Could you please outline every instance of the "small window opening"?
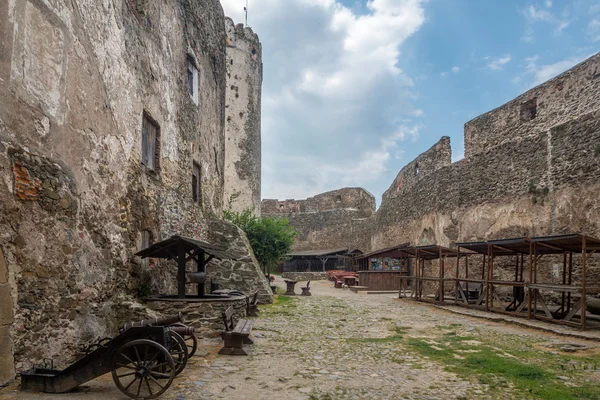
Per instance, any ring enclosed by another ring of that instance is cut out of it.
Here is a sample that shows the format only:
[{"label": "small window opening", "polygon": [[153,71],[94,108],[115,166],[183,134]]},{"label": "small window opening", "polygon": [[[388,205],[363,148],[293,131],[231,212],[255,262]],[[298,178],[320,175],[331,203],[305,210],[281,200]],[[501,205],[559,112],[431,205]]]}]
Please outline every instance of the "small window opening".
[{"label": "small window opening", "polygon": [[192,183],[192,195],[194,203],[198,203],[201,204],[201,168],[198,163],[194,162],[193,164]]},{"label": "small window opening", "polygon": [[160,132],[158,124],[153,120],[150,117],[146,112],[143,116],[142,133],[142,164],[146,166],[149,170],[158,171],[158,164],[160,153],[159,138]]},{"label": "small window opening", "polygon": [[187,59],[187,82],[188,92],[193,100],[195,104],[198,104],[198,71],[194,60],[192,56],[188,54]]},{"label": "small window opening", "polygon": [[279,203],[279,207],[280,209],[284,208],[284,203]]},{"label": "small window opening", "polygon": [[415,176],[418,176],[419,174],[419,165],[417,162],[415,165]]},{"label": "small window opening", "polygon": [[535,97],[531,99],[522,104],[521,103],[520,116],[522,121],[528,121],[532,120],[536,118],[537,112],[537,97],[536,99]]},{"label": "small window opening", "polygon": [[336,202],[341,202],[342,200],[342,196],[340,195],[336,195]]}]

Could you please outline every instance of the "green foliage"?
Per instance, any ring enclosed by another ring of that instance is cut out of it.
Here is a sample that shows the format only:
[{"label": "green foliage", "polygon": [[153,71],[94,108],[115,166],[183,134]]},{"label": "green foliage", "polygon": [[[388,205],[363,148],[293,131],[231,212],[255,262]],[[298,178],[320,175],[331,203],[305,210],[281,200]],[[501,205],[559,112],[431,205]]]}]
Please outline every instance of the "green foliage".
[{"label": "green foliage", "polygon": [[294,228],[289,225],[289,221],[284,218],[278,218],[264,217],[258,218],[253,215],[250,209],[246,209],[241,213],[236,213],[229,209],[224,211],[224,218],[241,228],[246,234],[256,257],[260,265],[264,267],[274,267],[284,256],[290,252],[297,233]]}]

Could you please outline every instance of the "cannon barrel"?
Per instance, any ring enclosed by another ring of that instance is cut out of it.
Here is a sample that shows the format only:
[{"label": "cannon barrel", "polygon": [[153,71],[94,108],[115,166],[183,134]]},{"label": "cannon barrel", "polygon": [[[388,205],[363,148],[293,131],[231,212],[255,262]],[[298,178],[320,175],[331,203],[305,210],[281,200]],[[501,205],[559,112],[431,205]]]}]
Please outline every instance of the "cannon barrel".
[{"label": "cannon barrel", "polygon": [[130,322],[124,325],[123,330],[126,330],[132,327],[158,326],[166,326],[174,324],[183,321],[181,311],[177,315],[160,318],[156,318],[134,322]]},{"label": "cannon barrel", "polygon": [[196,334],[195,333],[195,327],[187,326],[173,326],[175,327],[170,327],[170,330],[182,336],[187,336]]}]

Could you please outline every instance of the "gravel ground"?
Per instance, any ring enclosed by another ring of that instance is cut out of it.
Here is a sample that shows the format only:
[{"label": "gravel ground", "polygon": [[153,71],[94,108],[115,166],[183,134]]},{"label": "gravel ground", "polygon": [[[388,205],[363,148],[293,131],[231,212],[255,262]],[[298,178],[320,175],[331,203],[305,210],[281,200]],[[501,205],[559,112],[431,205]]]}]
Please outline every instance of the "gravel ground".
[{"label": "gravel ground", "polygon": [[[245,399],[260,400],[270,398],[298,400],[331,399],[444,399],[498,398],[496,391],[492,396],[488,386],[471,377],[459,376],[445,370],[444,366],[410,350],[403,340],[407,338],[421,338],[436,343],[432,332],[449,327],[460,334],[472,332],[493,337],[509,335],[527,340],[560,344],[566,342],[585,347],[590,354],[597,354],[598,342],[560,337],[546,332],[455,314],[426,305],[404,300],[397,300],[395,295],[376,295],[356,294],[348,290],[333,289],[330,282],[312,282],[312,297],[298,296],[271,306],[263,306],[254,326],[253,335],[256,344],[248,347],[251,356],[216,356],[221,344],[220,339],[202,339],[201,356],[194,357],[186,369],[161,398],[182,400],[195,399]],[[109,374],[87,384],[74,393],[54,395],[20,393],[16,384],[0,390],[0,400],[13,399],[33,400],[60,399],[127,399],[114,386]],[[500,398],[521,398],[516,390],[508,385]]]}]

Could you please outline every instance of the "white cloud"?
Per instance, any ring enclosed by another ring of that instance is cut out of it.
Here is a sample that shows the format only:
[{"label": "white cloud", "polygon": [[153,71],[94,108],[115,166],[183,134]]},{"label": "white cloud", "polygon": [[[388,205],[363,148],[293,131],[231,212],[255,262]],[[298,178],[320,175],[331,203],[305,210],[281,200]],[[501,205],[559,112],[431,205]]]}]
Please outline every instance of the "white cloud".
[{"label": "white cloud", "polygon": [[[423,112],[412,105],[414,80],[402,70],[400,55],[403,43],[423,25],[425,18],[422,0],[369,0],[359,13],[356,8],[345,7],[340,0],[264,0],[249,4],[249,23],[262,41],[264,71],[262,116],[263,166],[263,196],[267,198],[305,197],[346,185],[369,186],[379,179],[391,180],[386,174],[393,159],[402,153],[400,142],[416,138],[419,129],[410,119],[422,116]],[[225,13],[237,22],[244,19],[243,4],[240,0],[221,0]]]},{"label": "white cloud", "polygon": [[451,72],[458,73],[460,70],[461,69],[457,66],[453,66],[451,70],[453,71]]},{"label": "white cloud", "polygon": [[[555,35],[560,35],[564,29],[565,29],[570,25],[571,21],[569,18],[569,13],[566,8],[559,17],[549,11],[549,10],[540,8],[533,5],[531,5],[522,10],[522,14],[524,15],[527,22],[524,35],[521,38],[522,42],[531,43],[535,42],[534,25],[540,22],[550,24],[555,26]],[[553,4],[551,0],[546,0],[543,5],[549,9]]]},{"label": "white cloud", "polygon": [[531,77],[531,87],[536,86],[554,77],[567,70],[589,57],[589,55],[572,57],[550,64],[538,65],[539,56],[536,55],[525,59],[526,63],[526,74]]},{"label": "white cloud", "polygon": [[487,68],[491,70],[502,70],[504,66],[510,62],[511,58],[510,54],[508,54],[502,57],[499,57],[492,59],[492,61],[487,64]]},{"label": "white cloud", "polygon": [[535,6],[531,5],[529,7],[524,10],[525,15],[529,20],[534,21],[542,21],[551,22],[553,19],[552,15],[549,11],[545,10],[537,9]]},{"label": "white cloud", "polygon": [[442,78],[446,78],[448,74],[445,70],[444,72],[441,72],[440,75]]},{"label": "white cloud", "polygon": [[600,18],[595,18],[589,22],[587,30],[588,35],[589,35],[594,42],[599,41],[600,41]]}]

